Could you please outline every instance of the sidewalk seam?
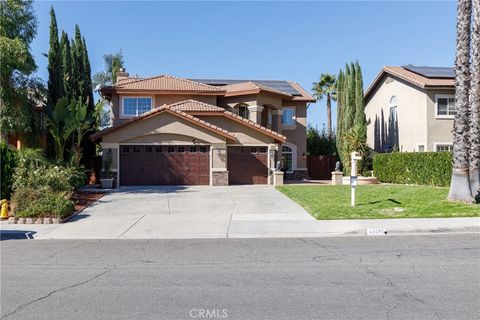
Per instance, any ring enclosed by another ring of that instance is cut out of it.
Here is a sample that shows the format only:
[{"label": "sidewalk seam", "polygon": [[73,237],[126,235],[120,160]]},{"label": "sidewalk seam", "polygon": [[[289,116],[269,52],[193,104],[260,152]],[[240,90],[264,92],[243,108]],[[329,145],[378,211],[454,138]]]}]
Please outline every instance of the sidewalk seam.
[{"label": "sidewalk seam", "polygon": [[120,235],[118,238],[120,238],[127,232],[136,225],[139,221],[143,219],[146,215],[144,215],[141,217],[136,221],[121,234]]}]

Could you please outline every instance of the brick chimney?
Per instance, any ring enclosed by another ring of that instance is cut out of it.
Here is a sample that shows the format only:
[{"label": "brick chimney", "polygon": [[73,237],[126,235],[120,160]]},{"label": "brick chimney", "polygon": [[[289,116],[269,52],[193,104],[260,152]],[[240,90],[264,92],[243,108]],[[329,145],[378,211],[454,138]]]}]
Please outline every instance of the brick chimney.
[{"label": "brick chimney", "polygon": [[127,72],[126,72],[125,68],[120,68],[116,73],[117,80],[116,83],[119,83],[120,81],[129,77],[129,73]]}]

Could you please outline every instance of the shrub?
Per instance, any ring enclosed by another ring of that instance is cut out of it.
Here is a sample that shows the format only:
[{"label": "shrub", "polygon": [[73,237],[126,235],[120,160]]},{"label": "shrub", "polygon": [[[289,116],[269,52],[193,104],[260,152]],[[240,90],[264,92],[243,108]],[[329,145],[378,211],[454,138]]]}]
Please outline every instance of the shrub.
[{"label": "shrub", "polygon": [[373,161],[373,167],[374,173],[382,182],[404,184],[411,184],[437,186],[449,186],[452,172],[452,160],[453,154],[450,152],[421,152],[414,153],[395,152],[386,154],[375,154]]},{"label": "shrub", "polygon": [[29,188],[21,188],[16,190],[12,198],[12,205],[14,208],[15,215],[18,217],[54,217],[63,218],[74,212],[74,203],[69,199],[70,195],[62,192],[44,191],[43,192]]},{"label": "shrub", "polygon": [[307,151],[309,155],[333,155],[337,154],[336,145],[336,139],[334,134],[329,135],[324,126],[321,131],[317,127],[308,126],[307,131]]},{"label": "shrub", "polygon": [[15,171],[13,189],[16,190],[20,188],[47,189],[57,192],[71,192],[75,189],[83,185],[85,181],[85,174],[83,170],[72,166],[66,166],[54,165],[47,163],[35,163],[21,159]]},{"label": "shrub", "polygon": [[18,162],[18,158],[16,150],[8,145],[2,141],[0,144],[0,170],[1,174],[0,194],[0,199],[7,198],[9,200],[12,192],[14,171],[16,167]]}]

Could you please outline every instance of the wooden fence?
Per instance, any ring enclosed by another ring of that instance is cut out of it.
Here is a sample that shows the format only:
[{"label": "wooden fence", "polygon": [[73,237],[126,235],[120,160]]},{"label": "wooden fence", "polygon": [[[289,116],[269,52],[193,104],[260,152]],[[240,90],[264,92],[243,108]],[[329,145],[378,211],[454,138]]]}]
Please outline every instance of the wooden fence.
[{"label": "wooden fence", "polygon": [[338,157],[334,155],[307,155],[307,165],[309,176],[312,180],[331,180],[331,173],[335,168],[335,164],[338,159]]}]

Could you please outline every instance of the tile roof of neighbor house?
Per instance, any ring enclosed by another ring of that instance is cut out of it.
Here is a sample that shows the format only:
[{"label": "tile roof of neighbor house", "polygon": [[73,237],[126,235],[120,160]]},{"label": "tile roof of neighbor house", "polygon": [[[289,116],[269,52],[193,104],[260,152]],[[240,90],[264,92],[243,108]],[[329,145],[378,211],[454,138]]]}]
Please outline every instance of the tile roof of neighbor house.
[{"label": "tile roof of neighbor house", "polygon": [[190,99],[169,105],[171,109],[179,110],[185,112],[224,112],[223,108],[205,103],[195,100]]},{"label": "tile roof of neighbor house", "polygon": [[156,77],[144,78],[129,78],[121,80],[116,84],[112,86],[103,88],[106,90],[115,90],[119,92],[147,92],[151,91],[164,92],[181,92],[222,95],[226,92],[221,88],[193,81],[168,75],[161,75]]},{"label": "tile roof of neighbor house", "polygon": [[[397,77],[414,85],[421,88],[440,87],[454,87],[455,83],[454,77],[428,77],[424,75],[417,73],[407,69],[409,67],[391,66],[385,66],[377,76],[372,83],[368,88],[365,93],[365,98],[367,99],[384,75],[388,74]],[[433,67],[429,67],[430,69],[434,69]]]},{"label": "tile roof of neighbor house", "polygon": [[250,81],[240,82],[219,87],[222,88],[226,91],[225,96],[235,96],[245,94],[258,93],[262,91],[268,92],[281,95],[288,98],[293,98],[293,96],[283,91],[278,90],[273,88]]},{"label": "tile roof of neighbor house", "polygon": [[236,137],[228,131],[222,128],[189,114],[189,112],[214,112],[218,114],[220,112],[226,117],[235,121],[243,124],[267,135],[283,142],[287,140],[286,136],[280,134],[265,127],[259,125],[254,122],[219,107],[194,100],[187,100],[176,103],[156,108],[137,117],[131,119],[126,122],[119,125],[107,128],[92,135],[90,138],[93,141],[97,140],[101,137],[106,134],[124,127],[136,122],[149,118],[155,115],[166,111],[170,113],[181,117],[189,121],[206,128],[215,131],[232,140],[236,140]]}]

